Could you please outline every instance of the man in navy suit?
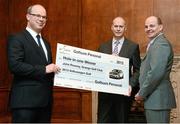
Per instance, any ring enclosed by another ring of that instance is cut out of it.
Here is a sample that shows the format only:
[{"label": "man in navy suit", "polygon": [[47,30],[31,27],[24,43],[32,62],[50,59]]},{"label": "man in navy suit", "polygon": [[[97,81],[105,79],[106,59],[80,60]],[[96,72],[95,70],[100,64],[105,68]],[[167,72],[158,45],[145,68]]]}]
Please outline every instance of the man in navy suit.
[{"label": "man in navy suit", "polygon": [[[124,34],[126,29],[126,25],[125,20],[121,17],[116,17],[113,21],[111,28],[112,31],[114,35],[112,39],[100,45],[98,51],[104,53],[111,54],[123,57],[129,58],[129,74],[130,94],[131,92],[131,87],[133,92],[135,90],[138,86],[138,79],[140,64],[141,60],[140,59],[139,45],[125,38]],[[133,93],[131,94],[132,96],[127,96],[114,94],[98,92],[98,123],[114,123],[112,122],[119,123],[123,123],[128,122],[128,116],[130,109],[133,97]]]},{"label": "man in navy suit", "polygon": [[52,103],[53,97],[52,98],[53,81],[53,77],[54,73],[57,73],[61,70],[58,66],[52,63],[52,57],[50,45],[41,35],[41,31],[44,27],[46,23],[47,19],[46,10],[42,5],[37,4],[29,7],[27,11],[26,17],[27,21],[27,25],[26,29],[21,32],[14,35],[9,36],[8,41],[8,59],[10,71],[13,73],[14,77],[11,90],[10,97],[10,105],[12,112],[12,122],[24,122],[28,123],[37,122],[35,123],[42,122],[50,122],[51,116]]}]

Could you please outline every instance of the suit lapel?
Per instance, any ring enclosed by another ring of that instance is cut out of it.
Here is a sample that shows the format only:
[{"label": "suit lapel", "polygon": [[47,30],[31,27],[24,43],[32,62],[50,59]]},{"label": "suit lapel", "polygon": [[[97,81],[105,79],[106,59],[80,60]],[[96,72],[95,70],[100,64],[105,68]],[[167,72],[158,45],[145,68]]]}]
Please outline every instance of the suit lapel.
[{"label": "suit lapel", "polygon": [[161,35],[156,38],[155,38],[154,42],[150,45],[148,50],[145,54],[145,55],[142,59],[143,62],[147,56],[148,52],[148,51],[152,51],[150,49],[156,44],[154,43],[159,41],[159,39],[164,38],[164,35],[163,34]]},{"label": "suit lapel", "polygon": [[[48,62],[47,61],[47,60],[44,53],[43,52],[39,47],[38,45],[31,35],[26,29],[24,32],[26,37],[28,41],[32,47],[32,49],[34,49],[41,58],[45,60],[44,61]],[[47,46],[46,47],[47,49]]]},{"label": "suit lapel", "polygon": [[144,57],[143,56],[142,61],[144,61],[147,55],[147,52]]},{"label": "suit lapel", "polygon": [[125,39],[123,43],[120,51],[119,56],[124,57],[128,57],[128,52],[129,48],[128,41]]},{"label": "suit lapel", "polygon": [[47,50],[48,62],[49,63],[51,63],[52,62],[51,57],[52,59],[51,54],[51,50],[49,45],[43,37],[43,40]]},{"label": "suit lapel", "polygon": [[105,49],[104,53],[111,54],[112,54],[112,40],[108,42],[108,44],[103,48]]}]

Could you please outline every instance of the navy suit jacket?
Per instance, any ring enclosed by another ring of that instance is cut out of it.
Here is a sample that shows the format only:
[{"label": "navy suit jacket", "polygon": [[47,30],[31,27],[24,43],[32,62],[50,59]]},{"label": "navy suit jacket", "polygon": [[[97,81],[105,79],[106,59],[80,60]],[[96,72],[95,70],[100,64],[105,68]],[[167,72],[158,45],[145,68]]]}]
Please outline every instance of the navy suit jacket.
[{"label": "navy suit jacket", "polygon": [[10,71],[13,73],[13,81],[11,90],[10,95],[10,104],[11,108],[18,108],[27,107],[25,108],[34,107],[42,107],[48,105],[49,101],[50,103],[52,99],[53,76],[53,73],[49,74],[45,74],[45,66],[51,63],[52,63],[52,56],[50,46],[48,42],[44,39],[43,40],[45,44],[47,50],[48,58],[48,62],[46,59],[44,54],[38,46],[31,35],[27,30],[26,30],[14,35],[10,35],[8,38],[8,50],[7,48],[8,56],[8,62]]},{"label": "navy suit jacket", "polygon": [[[131,82],[129,82],[132,87],[134,87],[138,86],[139,71],[140,67],[141,60],[140,57],[139,45],[125,38],[124,42],[120,51],[119,56],[129,58],[129,76],[130,80],[129,81]],[[112,40],[109,41],[104,43],[100,45],[99,49],[98,50],[98,51],[103,53],[112,54]],[[117,99],[116,97],[120,96],[118,95],[105,93],[101,93],[100,91],[99,96],[99,98],[102,99],[108,99],[112,97],[113,99],[113,96],[116,100]]]}]

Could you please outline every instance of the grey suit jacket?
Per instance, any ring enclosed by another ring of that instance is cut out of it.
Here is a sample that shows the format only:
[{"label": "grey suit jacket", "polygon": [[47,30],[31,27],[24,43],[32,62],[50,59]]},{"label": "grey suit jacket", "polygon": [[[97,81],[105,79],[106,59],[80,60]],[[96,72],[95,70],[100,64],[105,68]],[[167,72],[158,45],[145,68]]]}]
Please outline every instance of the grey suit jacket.
[{"label": "grey suit jacket", "polygon": [[149,48],[149,49],[146,55],[143,59],[141,64],[139,81],[140,83],[140,88],[139,95],[146,99],[145,100],[144,105],[145,109],[152,109],[156,110],[165,109],[170,109],[176,107],[175,97],[174,94],[172,86],[170,80],[170,74],[173,63],[173,51],[171,45],[168,40],[167,40],[163,34],[160,34],[154,41]]}]

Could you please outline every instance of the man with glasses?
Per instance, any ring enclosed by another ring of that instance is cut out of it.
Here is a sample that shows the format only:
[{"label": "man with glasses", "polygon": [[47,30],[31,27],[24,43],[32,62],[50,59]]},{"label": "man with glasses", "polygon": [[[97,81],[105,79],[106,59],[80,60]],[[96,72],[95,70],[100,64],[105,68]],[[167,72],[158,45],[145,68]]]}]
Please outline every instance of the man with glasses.
[{"label": "man with glasses", "polygon": [[11,90],[10,97],[10,105],[12,112],[12,123],[23,122],[30,123],[34,122],[38,123],[39,122],[44,123],[50,122],[51,116],[52,105],[52,101],[53,77],[54,73],[57,73],[61,70],[58,66],[52,63],[52,57],[50,45],[42,36],[41,31],[44,27],[46,23],[47,19],[46,12],[45,8],[41,5],[37,4],[29,7],[27,11],[26,17],[27,21],[27,25],[26,29],[19,33],[14,35],[9,36],[8,41],[8,59],[10,71],[13,73],[14,77]]}]

